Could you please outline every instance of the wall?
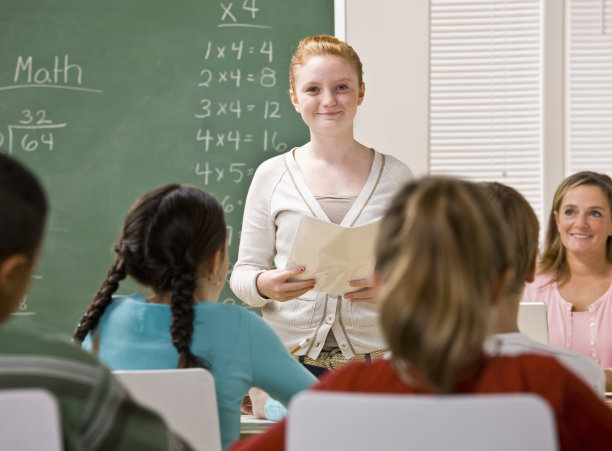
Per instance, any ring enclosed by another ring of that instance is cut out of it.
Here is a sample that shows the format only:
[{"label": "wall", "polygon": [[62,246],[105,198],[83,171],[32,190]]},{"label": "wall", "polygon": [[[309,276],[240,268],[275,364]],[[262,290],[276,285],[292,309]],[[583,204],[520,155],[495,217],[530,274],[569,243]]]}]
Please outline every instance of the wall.
[{"label": "wall", "polygon": [[383,152],[394,155],[410,166],[417,176],[428,173],[428,26],[429,2],[425,0],[381,0],[374,3],[367,0],[348,0],[346,4],[346,38],[359,54],[364,65],[364,78],[366,85],[366,97],[356,120],[356,136],[358,140]]},{"label": "wall", "polygon": [[[358,115],[356,127],[356,137],[365,144],[394,155],[409,165],[417,176],[428,173],[428,79],[429,69],[428,44],[429,0],[380,0],[375,3],[367,0],[346,0],[346,40],[355,48],[362,58],[364,65],[366,88],[366,97]],[[542,29],[544,44],[543,79],[543,115],[544,119],[542,143],[543,149],[542,174],[544,181],[543,205],[547,208],[551,204],[554,191],[561,180],[565,177],[564,146],[564,42],[565,0],[542,0],[544,22]]]}]

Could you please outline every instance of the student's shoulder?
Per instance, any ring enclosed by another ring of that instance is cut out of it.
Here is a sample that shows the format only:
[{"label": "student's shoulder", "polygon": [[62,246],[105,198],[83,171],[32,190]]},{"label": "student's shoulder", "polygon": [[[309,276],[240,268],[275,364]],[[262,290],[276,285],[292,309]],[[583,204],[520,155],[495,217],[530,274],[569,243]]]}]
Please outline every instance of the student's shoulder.
[{"label": "student's shoulder", "polygon": [[250,185],[249,194],[253,195],[256,193],[266,192],[274,189],[287,171],[287,168],[284,159],[286,154],[281,154],[264,161],[259,165],[254,174]]},{"label": "student's shoulder", "polygon": [[538,353],[525,353],[514,356],[500,357],[496,358],[496,365],[504,371],[502,372],[519,374],[522,381],[529,386],[535,386],[548,385],[551,389],[555,382],[561,382],[564,378],[560,376],[567,375],[570,371],[559,361],[557,356]]},{"label": "student's shoulder", "polygon": [[590,373],[593,377],[604,376],[604,371],[600,365],[599,365],[592,359],[587,356],[572,350],[548,345],[541,345],[541,349],[548,351],[553,356],[561,360],[561,362],[569,365],[573,368],[579,369],[584,373]]},{"label": "student's shoulder", "polygon": [[17,358],[21,360],[26,360],[29,358],[35,358],[51,363],[53,359],[57,359],[75,361],[86,364],[98,366],[98,360],[87,352],[83,350],[75,343],[71,342],[69,337],[51,334],[42,334],[5,328],[0,328],[0,357],[4,362],[0,363],[0,367],[6,365]]},{"label": "student's shoulder", "polygon": [[313,388],[317,390],[336,390],[372,392],[401,392],[404,385],[399,379],[390,360],[384,359],[380,359],[370,362],[360,361],[352,363],[337,370],[326,373]]},{"label": "student's shoulder", "polygon": [[116,294],[112,296],[112,301],[111,305],[131,304],[142,305],[147,305],[146,299],[139,293],[134,293],[130,294]]},{"label": "student's shoulder", "polygon": [[255,173],[254,177],[267,177],[278,174],[283,174],[286,170],[286,166],[285,162],[286,154],[280,154],[264,161],[259,165]]},{"label": "student's shoulder", "polygon": [[143,296],[138,293],[133,293],[131,294],[116,294],[112,295],[111,301],[108,305],[104,311],[105,314],[113,310],[120,309],[131,309],[138,308],[142,309],[149,306],[158,305],[164,305],[162,304],[156,304],[150,303],[146,301]]},{"label": "student's shoulder", "polygon": [[521,354],[533,353],[552,357],[563,360],[561,362],[572,362],[585,368],[599,371],[603,371],[597,363],[588,357],[572,350],[564,348],[548,345],[537,341],[521,333],[515,334],[499,334],[494,337],[504,341],[507,345],[512,345],[522,350]]},{"label": "student's shoulder", "polygon": [[410,168],[404,162],[393,156],[389,154],[384,154],[376,151],[384,160],[384,169],[386,174],[387,174],[400,186],[404,183],[415,178]]},{"label": "student's shoulder", "polygon": [[558,357],[530,354],[525,354],[515,358],[521,369],[521,378],[524,385],[523,390],[539,394],[549,402],[556,412],[567,402],[569,394],[583,399],[588,398],[588,402],[601,402],[600,398],[605,381],[591,374],[587,379],[584,371],[579,372],[563,363]]},{"label": "student's shoulder", "polygon": [[549,355],[534,353],[524,353],[513,356],[506,356],[498,357],[495,359],[503,365],[514,366],[531,369],[532,368],[553,368],[560,365],[554,357]]},{"label": "student's shoulder", "polygon": [[162,310],[168,307],[163,304],[148,303],[139,293],[134,293],[130,294],[117,294],[112,296],[112,301],[105,309],[100,321],[105,323],[110,321],[111,317],[115,322],[118,317],[129,316],[138,312],[137,314],[143,314],[143,310],[148,315],[154,314],[155,310]]},{"label": "student's shoulder", "polygon": [[380,152],[376,150],[375,151],[375,152],[385,159],[385,164],[389,166],[390,167],[402,168],[405,170],[410,170],[408,166],[402,161],[396,157],[390,154]]},{"label": "student's shoulder", "polygon": [[217,321],[232,321],[244,323],[245,322],[264,322],[256,313],[252,312],[246,307],[241,305],[218,302],[213,302],[207,301],[202,303],[196,304],[196,312],[201,311],[202,314]]},{"label": "student's shoulder", "polygon": [[247,307],[239,305],[210,302],[205,302],[196,307],[196,319],[201,318],[209,324],[214,324],[214,328],[222,334],[227,334],[233,337],[240,331],[240,336],[246,337],[250,340],[256,339],[261,340],[277,340],[278,336],[263,319],[263,318],[254,312],[250,311]]}]

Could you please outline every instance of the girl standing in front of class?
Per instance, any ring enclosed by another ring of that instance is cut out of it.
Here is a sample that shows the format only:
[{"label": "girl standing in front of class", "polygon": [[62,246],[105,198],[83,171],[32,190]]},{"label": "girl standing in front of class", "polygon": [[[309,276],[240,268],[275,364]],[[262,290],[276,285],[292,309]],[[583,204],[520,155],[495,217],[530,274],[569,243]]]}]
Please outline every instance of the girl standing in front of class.
[{"label": "girl standing in front of class", "polygon": [[[217,303],[228,269],[228,256],[223,208],[213,196],[194,186],[172,184],[161,187],[142,196],[129,211],[120,237],[114,248],[117,255],[107,277],[74,333],[74,338],[90,350],[95,350],[101,360],[113,370],[158,369],[204,367],[210,370],[215,380],[222,444],[224,449],[239,437],[241,401],[252,386],[262,388],[286,405],[293,394],[308,387],[316,379],[294,360],[271,328],[258,316],[241,307]],[[126,296],[114,295],[120,283],[127,275],[151,290],[153,295],[145,299],[139,293]]]},{"label": "girl standing in front of class", "polygon": [[[367,360],[382,357],[386,347],[377,324],[378,308],[375,301],[371,278],[351,281],[354,291],[337,296],[317,291],[316,280],[289,281],[305,268],[284,270],[295,231],[302,216],[309,216],[347,227],[359,226],[379,220],[395,191],[412,176],[410,169],[394,157],[380,153],[356,141],[354,137],[354,118],[366,94],[361,61],[352,47],[334,37],[322,35],[303,38],[292,58],[290,68],[290,99],[310,131],[310,141],[300,147],[266,161],[256,171],[246,200],[238,259],[233,269],[230,284],[236,295],[246,303],[262,309],[263,317],[279,335],[287,349],[294,349],[309,338],[308,344],[295,352],[301,362],[316,375],[354,360]],[[313,236],[312,241],[315,250],[317,237]]]}]

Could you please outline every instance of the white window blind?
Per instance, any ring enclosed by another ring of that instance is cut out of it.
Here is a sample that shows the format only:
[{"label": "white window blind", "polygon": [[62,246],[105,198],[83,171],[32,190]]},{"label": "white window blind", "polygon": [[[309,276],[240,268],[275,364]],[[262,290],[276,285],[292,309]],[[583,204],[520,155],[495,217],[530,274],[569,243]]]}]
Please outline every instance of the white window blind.
[{"label": "white window blind", "polygon": [[566,65],[566,175],[583,170],[592,170],[606,173],[612,176],[612,0],[567,0]]},{"label": "white window blind", "polygon": [[478,181],[497,181],[514,187],[526,197],[540,218],[542,213],[542,9],[540,0],[430,0],[430,173],[435,174],[447,174]]}]

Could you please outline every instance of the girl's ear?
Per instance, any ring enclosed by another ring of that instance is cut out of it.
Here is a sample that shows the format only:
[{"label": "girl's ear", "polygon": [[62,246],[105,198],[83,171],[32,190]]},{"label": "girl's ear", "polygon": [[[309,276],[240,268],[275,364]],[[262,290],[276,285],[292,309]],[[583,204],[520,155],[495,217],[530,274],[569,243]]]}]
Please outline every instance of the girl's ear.
[{"label": "girl's ear", "polygon": [[358,101],[358,105],[361,105],[364,99],[365,93],[365,83],[362,83],[360,88],[359,90]]},{"label": "girl's ear", "polygon": [[537,265],[537,257],[538,255],[537,250],[533,257],[531,264],[525,278],[526,282],[533,282],[535,278],[535,274]]},{"label": "girl's ear", "polygon": [[291,101],[295,109],[298,113],[300,113],[300,109],[298,100],[296,95],[294,91],[290,89],[289,93]]},{"label": "girl's ear", "polygon": [[207,272],[209,277],[216,275],[221,272],[222,268],[224,248],[218,248],[209,258],[205,264]]},{"label": "girl's ear", "polygon": [[502,299],[505,293],[509,283],[513,276],[514,271],[508,268],[503,271],[499,276],[497,281],[494,284],[492,288],[491,299],[492,304],[495,305]]}]

